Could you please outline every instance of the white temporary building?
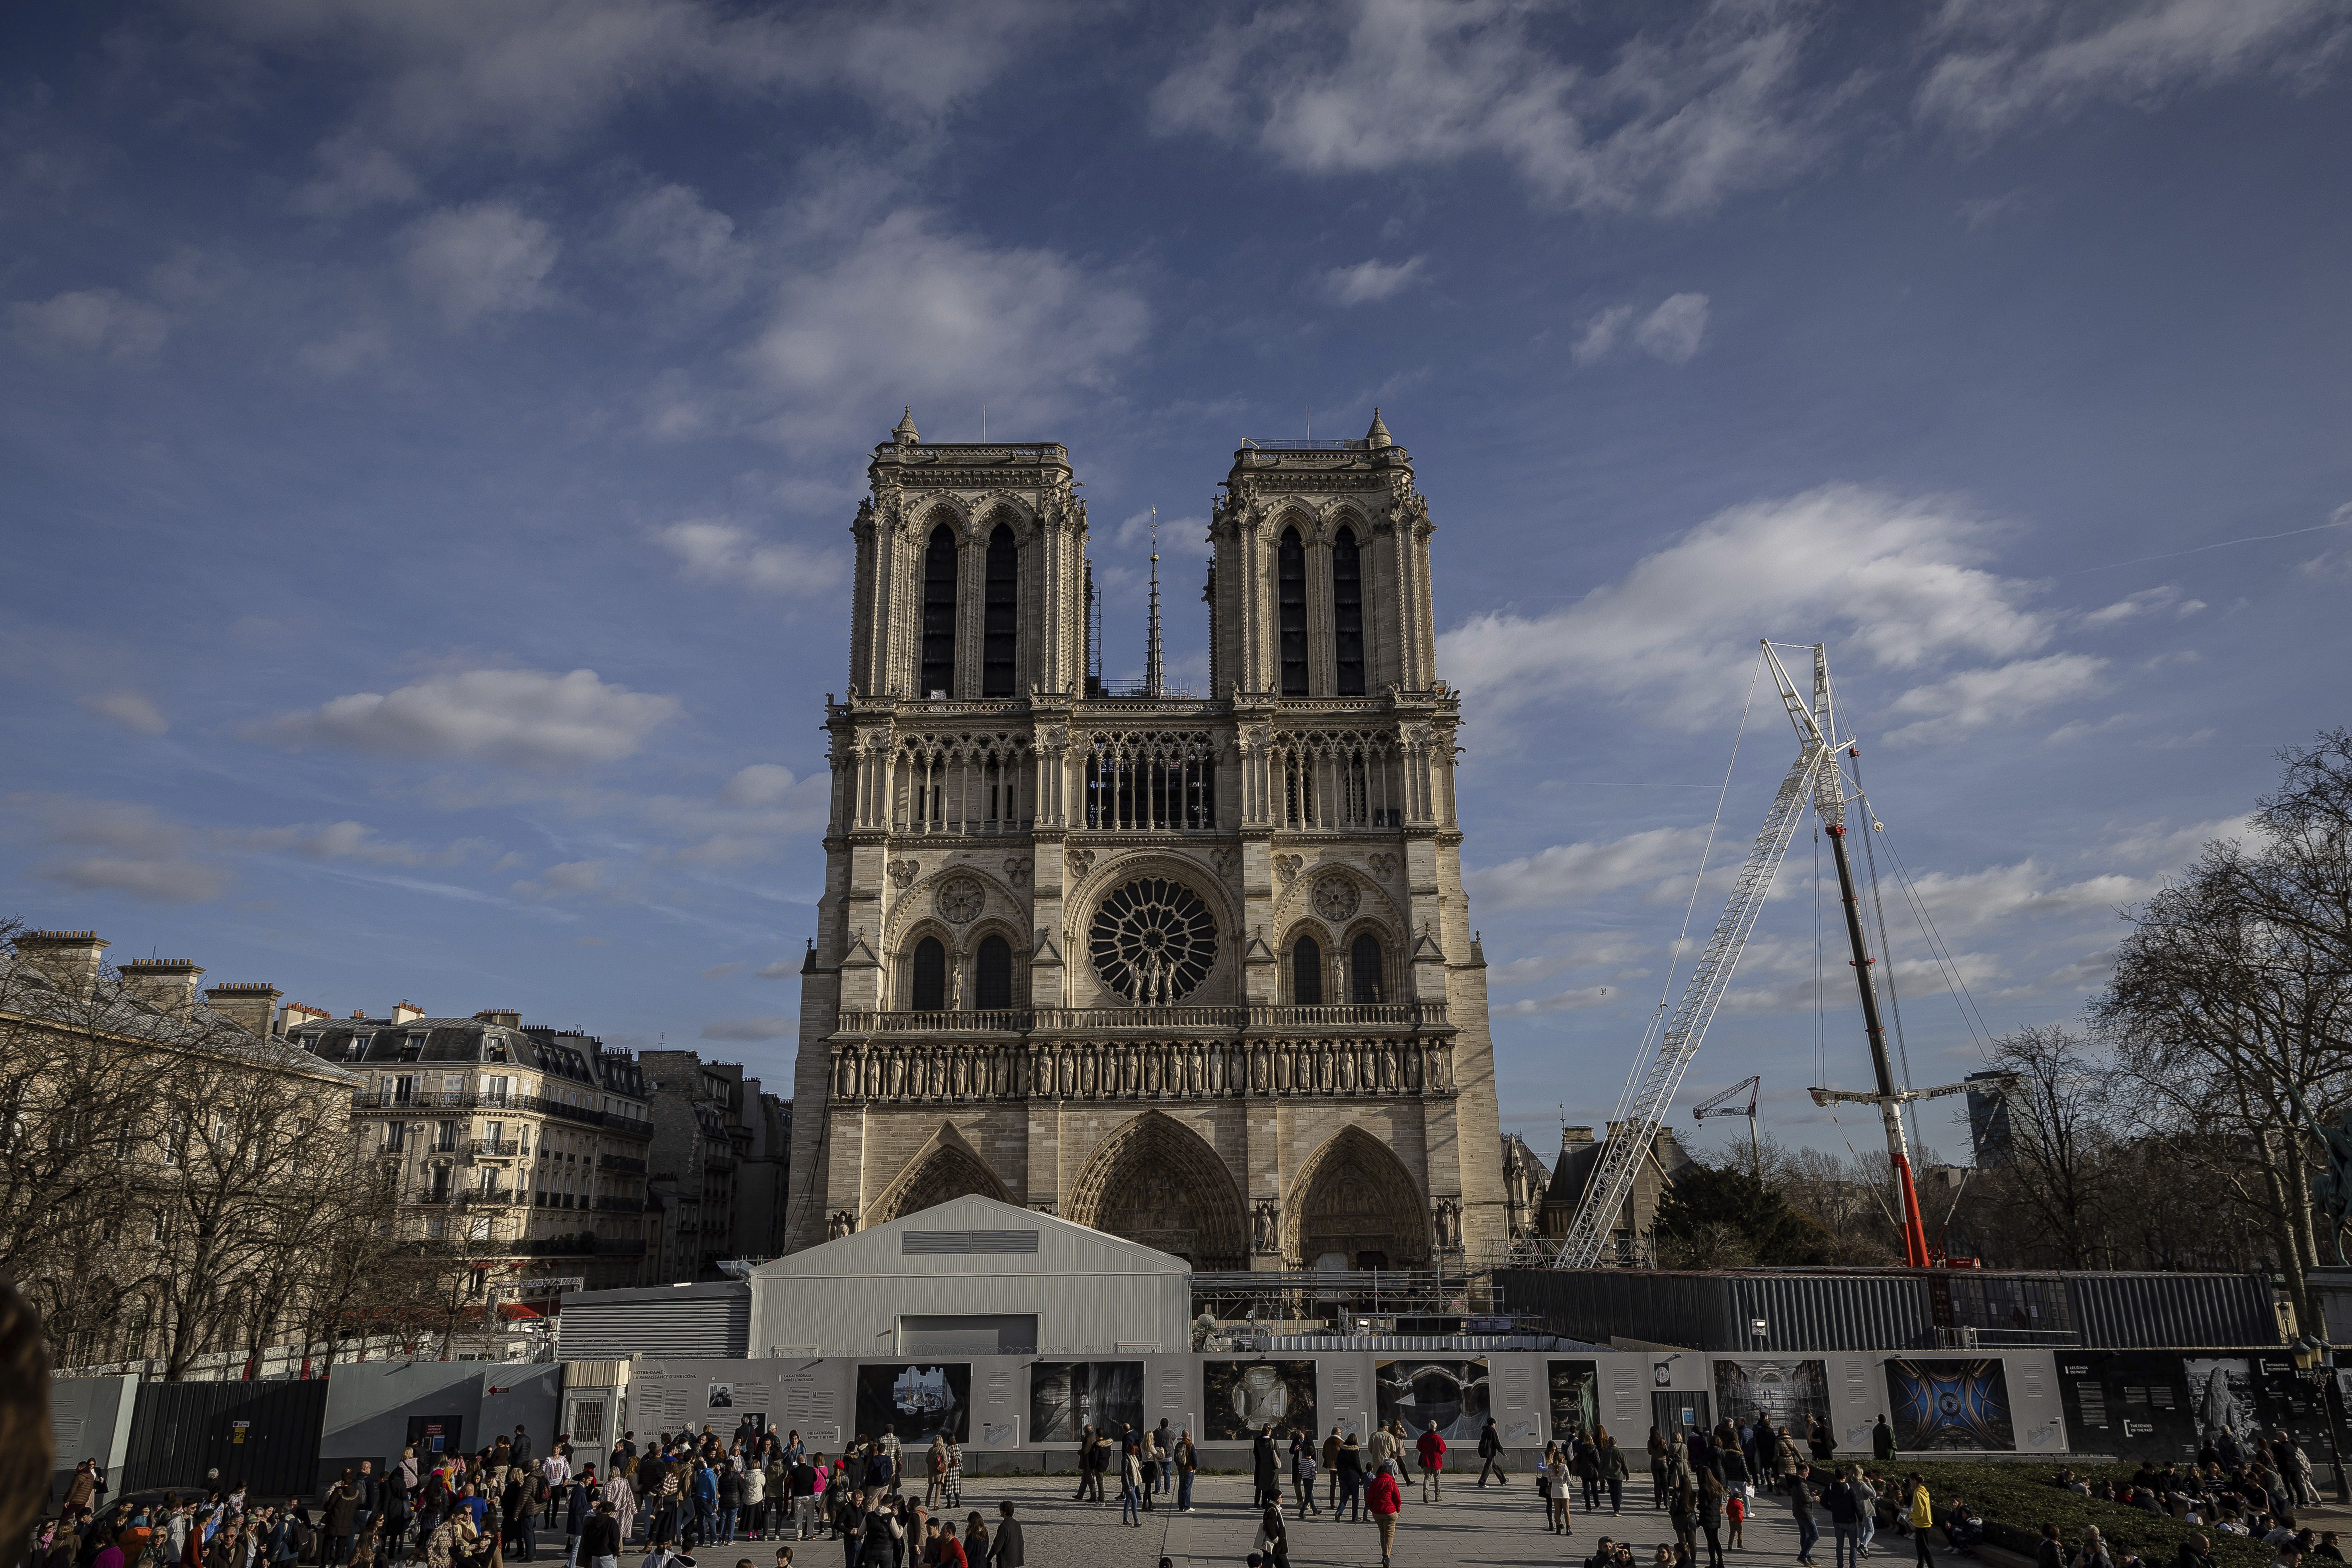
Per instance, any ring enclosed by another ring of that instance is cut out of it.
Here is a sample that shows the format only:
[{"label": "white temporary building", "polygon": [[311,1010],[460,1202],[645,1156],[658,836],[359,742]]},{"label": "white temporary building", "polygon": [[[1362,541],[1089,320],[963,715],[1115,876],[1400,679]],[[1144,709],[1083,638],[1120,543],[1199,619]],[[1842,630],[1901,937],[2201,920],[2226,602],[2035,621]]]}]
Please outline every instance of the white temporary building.
[{"label": "white temporary building", "polygon": [[1175,1353],[1189,1350],[1190,1266],[1182,1259],[1080,1225],[982,1196],[969,1195],[759,1266],[751,1271],[752,1356],[885,1357]]}]

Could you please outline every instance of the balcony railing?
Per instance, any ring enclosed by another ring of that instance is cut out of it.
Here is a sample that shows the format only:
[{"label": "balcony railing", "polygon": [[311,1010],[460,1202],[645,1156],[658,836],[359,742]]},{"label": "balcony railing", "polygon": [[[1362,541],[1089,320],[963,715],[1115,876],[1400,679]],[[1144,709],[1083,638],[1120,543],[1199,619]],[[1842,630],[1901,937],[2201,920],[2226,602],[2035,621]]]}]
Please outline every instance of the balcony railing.
[{"label": "balcony railing", "polygon": [[601,1170],[628,1173],[642,1173],[647,1169],[644,1159],[629,1156],[607,1153],[600,1156],[598,1165]]},{"label": "balcony railing", "polygon": [[837,1036],[896,1034],[1087,1034],[1103,1030],[1144,1029],[1165,1035],[1307,1030],[1432,1031],[1451,1029],[1446,1003],[1383,1002],[1311,1005],[1257,1005],[1211,1006],[1044,1008],[843,1012],[837,1016]]},{"label": "balcony railing", "polygon": [[608,1195],[596,1196],[593,1206],[600,1211],[619,1212],[643,1212],[645,1205],[643,1198]]},{"label": "balcony railing", "polygon": [[499,1207],[509,1206],[524,1200],[523,1194],[517,1189],[509,1188],[476,1189],[460,1190],[454,1194],[455,1201],[466,1207]]},{"label": "balcony railing", "polygon": [[509,1159],[522,1157],[525,1152],[516,1140],[505,1138],[494,1140],[483,1138],[468,1138],[459,1141],[459,1152],[468,1156]]},{"label": "balcony railing", "polygon": [[452,1111],[479,1111],[488,1113],[532,1113],[607,1129],[624,1136],[650,1135],[651,1122],[541,1096],[517,1094],[499,1095],[476,1091],[419,1091],[403,1097],[396,1091],[368,1090],[355,1092],[352,1103],[355,1113],[427,1118]]},{"label": "balcony railing", "polygon": [[597,1237],[594,1246],[594,1253],[599,1256],[641,1256],[646,1251],[646,1242],[641,1238],[615,1238]]}]

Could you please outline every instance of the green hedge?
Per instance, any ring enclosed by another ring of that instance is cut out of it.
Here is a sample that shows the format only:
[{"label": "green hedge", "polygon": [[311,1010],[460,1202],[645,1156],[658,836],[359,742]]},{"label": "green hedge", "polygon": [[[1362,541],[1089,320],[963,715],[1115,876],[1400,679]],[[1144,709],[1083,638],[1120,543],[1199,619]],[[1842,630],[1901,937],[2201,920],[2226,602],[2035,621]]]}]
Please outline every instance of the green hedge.
[{"label": "green hedge", "polygon": [[2060,1457],[2050,1463],[1895,1462],[1874,1467],[1893,1484],[1915,1468],[1924,1477],[1939,1517],[1956,1495],[1984,1518],[1989,1542],[2032,1556],[2045,1523],[2057,1523],[2070,1554],[2081,1545],[2086,1526],[2097,1525],[2113,1555],[2135,1552],[2163,1568],[2174,1563],[2179,1544],[2200,1533],[2210,1542],[2217,1568],[2266,1568],[2275,1556],[2271,1548],[2245,1536],[2225,1534],[2208,1526],[2189,1526],[2135,1507],[2084,1496],[2051,1484],[2060,1468],[2071,1468],[2081,1479],[2127,1483],[2139,1468],[2137,1464],[2069,1465]]}]

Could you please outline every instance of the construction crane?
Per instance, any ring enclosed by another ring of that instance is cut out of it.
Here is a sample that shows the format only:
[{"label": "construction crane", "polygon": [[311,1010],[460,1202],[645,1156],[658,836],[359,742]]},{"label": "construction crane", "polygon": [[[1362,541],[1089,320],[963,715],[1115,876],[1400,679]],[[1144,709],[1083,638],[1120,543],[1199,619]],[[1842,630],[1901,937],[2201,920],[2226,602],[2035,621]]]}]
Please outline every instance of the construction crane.
[{"label": "construction crane", "polygon": [[[1710,1117],[1746,1115],[1750,1131],[1752,1174],[1761,1182],[1760,1142],[1758,1131],[1757,1112],[1760,1083],[1760,1074],[1748,1078],[1696,1106],[1692,1113],[1696,1121],[1702,1123]],[[1744,1095],[1745,1106],[1738,1102]]]},{"label": "construction crane", "polygon": [[[1653,1037],[1645,1036],[1617,1121],[1554,1260],[1555,1267],[1587,1269],[1599,1265],[1607,1237],[1660,1131],[1677,1088],[1729,983],[1783,857],[1823,773],[1838,776],[1829,717],[1830,697],[1823,649],[1816,647],[1815,691],[1810,703],[1790,685],[1776,658],[1772,661],[1782,700],[1801,742],[1801,754],[1783,779],[1722,914],[1671,1018]],[[1835,781],[1828,792],[1843,795]]]}]

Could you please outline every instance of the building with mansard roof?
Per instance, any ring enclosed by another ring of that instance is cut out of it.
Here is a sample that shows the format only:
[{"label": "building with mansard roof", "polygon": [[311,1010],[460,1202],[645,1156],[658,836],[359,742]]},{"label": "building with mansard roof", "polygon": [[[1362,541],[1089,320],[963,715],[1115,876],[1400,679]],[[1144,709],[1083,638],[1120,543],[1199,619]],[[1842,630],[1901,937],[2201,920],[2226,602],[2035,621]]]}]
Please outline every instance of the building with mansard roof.
[{"label": "building with mansard roof", "polygon": [[857,516],[848,690],[826,709],[834,784],[824,893],[804,975],[786,1246],[796,1250],[974,1193],[1089,1226],[1214,1269],[1430,1268],[1505,1241],[1509,1230],[1482,957],[1463,893],[1454,782],[1459,699],[1436,674],[1428,507],[1408,454],[1378,418],[1360,441],[1247,442],[1235,454],[1210,522],[1210,686],[1201,697],[1160,686],[1156,574],[1144,684],[1113,690],[1096,677],[1086,510],[1064,446],[923,444],[910,415],[874,454]]}]

